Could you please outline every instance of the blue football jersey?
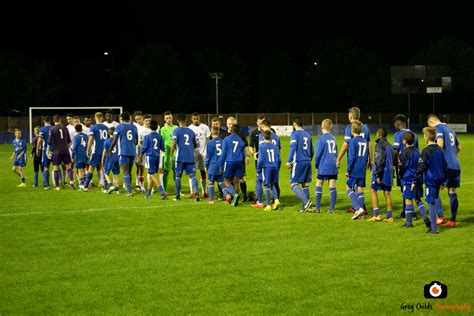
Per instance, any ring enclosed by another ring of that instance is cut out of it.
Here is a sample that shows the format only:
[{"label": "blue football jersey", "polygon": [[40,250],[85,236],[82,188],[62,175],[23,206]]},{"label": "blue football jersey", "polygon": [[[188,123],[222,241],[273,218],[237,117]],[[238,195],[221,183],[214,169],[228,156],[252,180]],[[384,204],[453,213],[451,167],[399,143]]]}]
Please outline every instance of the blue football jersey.
[{"label": "blue football jersey", "polygon": [[[281,149],[281,143],[280,138],[275,132],[271,132],[272,136],[271,143],[277,146],[280,151]],[[259,145],[263,143],[264,143],[263,133],[261,133],[258,135],[259,139]]]},{"label": "blue football jersey", "polygon": [[138,135],[136,126],[130,123],[122,123],[117,126],[114,132],[114,137],[118,137],[118,156],[136,156],[136,145],[138,141]]},{"label": "blue football jersey", "polygon": [[21,139],[16,139],[16,137],[13,141],[14,150],[15,156],[16,157],[21,153],[23,152],[24,156],[26,154],[27,146],[25,141]]},{"label": "blue football jersey", "polygon": [[408,129],[403,129],[399,131],[397,131],[394,135],[394,139],[393,148],[394,150],[398,150],[400,153],[404,151],[406,147],[403,143],[403,135],[408,132],[409,132],[413,133],[414,137],[414,141],[413,146],[417,149],[419,148],[418,139],[418,138],[417,134]]},{"label": "blue football jersey", "polygon": [[206,169],[209,169],[211,165],[217,165],[219,162],[220,158],[222,154],[222,141],[219,137],[215,137],[209,141],[206,147],[206,159],[205,161]]},{"label": "blue football jersey", "polygon": [[430,186],[438,186],[444,183],[446,176],[447,167],[447,163],[442,150],[437,144],[431,144],[426,147],[422,152],[418,164],[416,174],[417,179],[424,179],[425,185]]},{"label": "blue football jersey", "polygon": [[153,157],[160,157],[160,151],[164,152],[165,151],[163,139],[160,134],[159,135],[156,131],[148,134],[144,137],[142,148],[142,154],[145,154],[146,156]]},{"label": "blue football jersey", "polygon": [[457,147],[459,146],[459,142],[457,137],[454,131],[445,123],[442,123],[436,126],[437,132],[436,140],[442,138],[444,142],[444,153],[449,170],[450,169],[456,170],[460,170],[460,164],[457,153]]},{"label": "blue football jersey", "polygon": [[422,179],[416,179],[416,173],[420,156],[418,149],[413,146],[407,148],[399,155],[399,175],[401,179],[402,185],[410,185],[415,183],[422,184]]},{"label": "blue football jersey", "polygon": [[316,144],[316,149],[315,166],[318,171],[318,174],[323,175],[338,175],[338,170],[336,166],[337,154],[337,145],[335,137],[329,133],[325,133],[317,139]]},{"label": "blue football jersey", "polygon": [[46,152],[48,142],[49,132],[52,127],[51,125],[46,125],[40,128],[40,133],[39,138],[40,136],[43,140],[43,151]]},{"label": "blue football jersey", "polygon": [[190,163],[194,162],[194,151],[196,144],[196,139],[195,134],[192,130],[187,127],[179,127],[174,129],[172,134],[172,138],[173,142],[176,142],[176,161],[179,162]]},{"label": "blue football jersey", "polygon": [[347,172],[351,177],[358,178],[365,178],[368,161],[368,143],[366,139],[361,136],[356,136],[350,140],[349,144],[348,153],[348,159]]},{"label": "blue football jersey", "polygon": [[87,162],[87,157],[86,152],[87,148],[87,142],[88,138],[83,132],[76,134],[73,139],[72,150],[72,154],[74,158],[75,161],[79,163]]},{"label": "blue football jersey", "polygon": [[106,154],[104,159],[105,164],[109,163],[113,163],[117,162],[118,164],[119,160],[117,146],[115,146],[111,153],[109,153],[113,138],[108,138],[104,143],[104,148],[106,152]]},{"label": "blue football jersey", "polygon": [[93,137],[94,141],[92,148],[92,154],[101,154],[103,150],[103,146],[104,142],[107,138],[109,138],[108,130],[107,126],[101,123],[99,124],[92,125],[88,134],[88,135]]},{"label": "blue football jersey", "polygon": [[221,164],[226,161],[229,162],[241,162],[245,160],[245,144],[240,136],[236,134],[232,134],[223,140],[222,149]]},{"label": "blue football jersey", "polygon": [[291,163],[303,161],[311,161],[314,154],[314,152],[311,135],[303,130],[296,130],[291,133],[290,140],[290,151],[289,156],[287,162]]},{"label": "blue football jersey", "polygon": [[278,162],[280,161],[280,157],[279,150],[278,146],[270,141],[271,142],[264,142],[259,144],[258,157],[257,166],[257,170],[261,170],[263,168],[278,168]]},{"label": "blue football jersey", "polygon": [[[346,126],[344,140],[345,143],[349,143],[350,141],[353,137],[351,131],[352,126],[353,125],[349,124]],[[359,135],[363,138],[368,142],[370,142],[371,138],[370,137],[370,132],[367,126],[364,123],[361,134]]]}]

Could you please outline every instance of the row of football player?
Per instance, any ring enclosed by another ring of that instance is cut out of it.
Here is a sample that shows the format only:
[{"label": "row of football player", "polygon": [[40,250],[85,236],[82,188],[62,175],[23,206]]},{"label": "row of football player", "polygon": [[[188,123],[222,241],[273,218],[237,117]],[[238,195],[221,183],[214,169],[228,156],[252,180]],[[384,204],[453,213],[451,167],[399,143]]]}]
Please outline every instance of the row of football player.
[{"label": "row of football player", "polygon": [[[455,195],[455,190],[456,186],[460,186],[459,185],[459,166],[458,169],[449,168],[450,172],[449,172],[452,179],[454,175],[454,181],[455,182],[451,181],[451,187],[448,185],[450,196],[451,204],[457,204],[457,199]],[[459,144],[456,137],[455,136],[454,132],[450,131],[448,131],[445,133],[441,132],[436,135],[439,140],[440,141],[437,142],[442,141],[442,136],[448,135],[450,142],[451,146],[456,148],[455,156],[456,160],[457,160],[457,151],[460,149]],[[345,142],[341,151],[338,158],[335,161],[336,168],[338,167],[339,163],[347,148],[346,144],[347,144],[351,142],[346,142],[353,136],[351,130],[352,130],[352,126],[349,127],[346,129]],[[360,131],[360,136],[364,136],[361,138],[367,138],[366,140],[369,144],[368,160],[366,164],[370,167],[372,165],[370,161],[370,157],[371,157],[370,153],[371,149],[370,142],[370,135],[366,127],[365,128],[363,125],[361,133]],[[333,158],[328,160],[333,161],[335,156],[337,152],[337,148],[335,144],[335,140],[325,140],[327,141],[328,151],[329,157]],[[300,162],[300,167],[297,167],[298,164],[297,157],[294,157],[290,154],[290,158],[292,156],[294,161],[290,163],[290,161],[287,165],[288,167],[292,167],[292,176],[301,173],[301,169],[305,169],[301,167],[301,163]],[[348,188],[353,188],[357,187],[359,201],[363,201],[363,191],[361,188],[363,187],[362,183],[357,183],[357,180],[356,183],[348,183]],[[434,116],[429,117],[429,124],[431,121],[431,125],[439,127],[441,129],[446,128],[450,129],[444,124],[440,124],[442,123],[438,121],[440,120]],[[351,108],[349,112],[349,119],[354,122],[356,117],[360,116],[360,111],[356,108]],[[318,204],[318,197],[322,194],[320,193],[321,189],[321,185],[317,185],[316,192],[316,207],[317,211],[319,209]],[[403,116],[398,116],[395,121],[396,125],[404,125],[405,121]],[[325,177],[329,180],[330,180],[330,184],[331,196],[335,195],[335,182],[333,185],[331,180],[336,180],[334,179],[330,179],[329,177]],[[376,203],[374,203],[374,217],[370,220],[379,220],[380,218],[378,214],[378,208],[376,207]],[[302,190],[307,192],[307,188],[306,184],[307,182],[296,181],[292,181],[292,184],[298,183],[302,184]],[[305,199],[303,199],[305,206],[302,210],[312,210],[311,203],[307,203],[310,201],[305,201]],[[259,181],[259,175],[261,178],[265,178],[265,175],[264,168],[259,172],[257,172],[258,176],[257,177],[257,184]],[[367,152],[367,143],[365,148],[363,144],[361,144],[359,149],[359,153],[363,153]],[[337,172],[332,174],[324,174],[324,172],[318,172],[318,177],[319,178],[320,173],[322,177],[327,176],[334,176],[335,174],[337,179]],[[402,127],[407,127],[405,126],[398,126],[400,130],[397,134],[401,136],[400,134],[404,134],[407,130]],[[323,123],[323,127],[325,130],[325,134],[329,134],[327,125],[329,121],[325,119],[325,123]],[[353,205],[357,207],[358,204],[354,202],[355,192],[353,191],[352,193],[348,193],[351,198],[352,196],[351,200],[353,201]],[[395,147],[404,147],[399,142],[399,136],[398,139],[398,143],[397,140],[397,135],[395,135],[395,144],[394,142]],[[359,207],[354,217],[358,219],[361,215],[361,212],[365,212],[366,211],[361,211],[361,208]],[[452,206],[451,208],[454,214],[452,220],[447,223],[455,224],[455,209],[454,211]],[[391,208],[389,205],[388,215],[386,220],[390,220],[391,218],[391,214],[390,210]],[[407,218],[407,222],[406,226],[411,228],[411,220]],[[237,204],[238,202],[238,194],[235,194],[231,191],[229,195],[232,196],[237,197]],[[304,138],[303,141],[305,142],[304,146],[308,147],[308,139],[311,139],[306,137],[306,141]],[[235,161],[229,160],[229,168],[226,170],[232,170],[233,168],[230,164]],[[448,166],[450,160],[448,156],[449,156],[449,152],[444,151],[447,156],[446,159],[448,162]],[[184,169],[179,170],[178,168],[178,174],[181,174],[186,169]],[[386,132],[384,133],[382,129],[382,134],[381,138],[385,139],[385,136],[382,136],[387,133]],[[295,185],[292,186],[296,192],[295,193],[299,192]],[[181,127],[185,127],[185,117],[184,119],[184,124],[180,123]],[[396,150],[397,154],[402,151],[398,148]],[[411,209],[409,205],[408,208],[408,213],[411,213]],[[296,122],[300,119],[295,119],[295,123],[298,127],[298,122]],[[237,175],[240,175],[240,171],[238,169],[240,168],[237,168]],[[225,159],[220,160],[224,162],[225,167],[226,163]],[[348,173],[349,178],[352,182],[351,178],[355,178],[356,177],[351,177]],[[391,185],[389,186],[386,184],[382,184],[386,187],[391,187]],[[380,189],[386,192],[386,188],[380,188]],[[259,123],[259,120],[262,122],[265,120],[260,119],[256,122]],[[277,136],[272,134],[272,138],[276,138]],[[324,146],[317,146],[317,148],[324,148]],[[168,159],[164,159],[163,161],[165,164]],[[181,147],[185,148],[187,147],[183,147],[187,144],[182,145],[181,143]],[[294,144],[294,140],[293,139],[290,144]],[[187,163],[186,161],[176,161],[178,162],[182,162]],[[274,167],[269,166],[269,170],[270,170]],[[372,192],[377,191],[377,190],[373,188]],[[348,135],[348,129],[351,134],[352,135]],[[262,204],[258,203],[255,205],[259,206]],[[376,166],[381,164],[376,162]],[[319,183],[320,181],[325,179],[318,179]],[[257,192],[258,194],[258,189],[259,185],[257,185]],[[307,171],[303,170],[303,174],[304,172],[308,173]],[[203,138],[207,139],[207,135]],[[175,147],[179,148],[180,146],[178,145]],[[377,159],[377,154],[378,152],[376,151],[376,157]],[[230,190],[227,188],[230,186],[227,186],[226,190]],[[419,201],[418,201],[417,205],[420,205]],[[295,127],[296,131],[297,130],[299,128]],[[245,149],[243,153],[245,156]],[[316,160],[318,161],[318,154]],[[249,157],[247,157],[243,159],[245,160]],[[458,172],[451,172],[457,170]],[[270,172],[270,177],[272,177],[271,173]],[[390,162],[388,165],[392,165]],[[197,187],[194,185],[193,183],[193,187]],[[268,175],[266,178],[269,179]],[[321,139],[325,136],[323,134],[323,136]],[[267,154],[271,152],[270,150]],[[393,168],[392,170],[392,175],[393,173]],[[258,129],[261,131],[261,128]],[[295,131],[294,135],[297,132]],[[459,162],[457,161],[458,166]],[[300,122],[301,124],[302,126],[302,122]],[[377,184],[377,179],[376,181],[375,181]],[[387,197],[387,193],[385,194]],[[332,207],[331,212],[333,208],[334,207]],[[406,186],[402,186],[405,187],[406,189]],[[423,208],[422,211],[420,212],[423,212]],[[350,158],[349,161],[351,161]],[[180,177],[177,178],[180,179]],[[400,177],[397,178],[400,179]],[[333,205],[333,203],[330,204]],[[261,124],[264,125],[266,124]],[[193,178],[192,176],[191,179]],[[235,177],[238,178],[240,177]],[[415,190],[418,191],[420,190]],[[179,199],[179,194],[178,197]],[[435,199],[438,200],[440,199]],[[364,204],[363,202],[362,205]]]}]

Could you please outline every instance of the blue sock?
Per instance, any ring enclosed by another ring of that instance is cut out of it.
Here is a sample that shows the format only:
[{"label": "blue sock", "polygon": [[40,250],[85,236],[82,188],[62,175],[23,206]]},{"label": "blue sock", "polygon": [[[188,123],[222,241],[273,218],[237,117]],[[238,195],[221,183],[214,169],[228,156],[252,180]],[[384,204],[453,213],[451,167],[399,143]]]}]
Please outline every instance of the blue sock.
[{"label": "blue sock", "polygon": [[257,177],[256,180],[256,189],[257,201],[260,205],[263,201],[263,193],[262,184],[262,180]]},{"label": "blue sock", "polygon": [[337,193],[336,188],[331,188],[329,189],[330,195],[330,205],[329,209],[330,211],[334,211],[337,198]]},{"label": "blue sock", "polygon": [[411,204],[407,204],[406,207],[405,211],[406,215],[406,224],[408,225],[412,225],[413,214],[414,210],[414,206]]},{"label": "blue sock", "polygon": [[392,210],[387,210],[386,218],[388,219],[392,217]]},{"label": "blue sock", "polygon": [[85,177],[84,187],[88,187],[90,182],[92,178],[92,174],[90,172],[86,172]]},{"label": "blue sock", "polygon": [[85,178],[83,177],[81,178],[80,178],[79,182],[81,186],[85,186],[84,185]]},{"label": "blue sock", "polygon": [[59,168],[58,173],[59,171],[59,183],[56,185],[60,186],[62,182],[62,172]]},{"label": "blue sock", "polygon": [[38,180],[39,172],[34,172],[34,185],[37,186],[38,184]]},{"label": "blue sock", "polygon": [[365,208],[365,203],[364,192],[359,192],[358,194],[358,198],[359,204],[361,208]]},{"label": "blue sock", "polygon": [[181,186],[181,178],[177,176],[175,178],[175,186],[176,196],[178,197],[180,196]]},{"label": "blue sock", "polygon": [[273,197],[275,200],[279,199],[279,193],[275,185],[272,186],[272,191]]},{"label": "blue sock", "polygon": [[[309,200],[309,188],[307,185],[306,187],[302,187],[302,189],[307,199]],[[304,202],[302,205],[302,208],[304,208],[305,204]]]},{"label": "blue sock", "polygon": [[437,212],[437,216],[440,218],[443,218],[444,216],[442,210],[442,203],[441,198],[438,197],[435,202],[435,207]]},{"label": "blue sock", "polygon": [[322,187],[316,186],[315,191],[315,200],[316,206],[315,206],[318,211],[321,207],[322,191]]},{"label": "blue sock", "polygon": [[303,205],[306,205],[308,203],[308,199],[302,188],[301,189],[298,185],[294,185],[292,188],[292,190],[297,197],[303,202]]},{"label": "blue sock", "polygon": [[22,184],[23,182],[24,184],[26,180],[23,176],[21,179]]},{"label": "blue sock", "polygon": [[159,191],[161,196],[163,196],[165,193],[165,191],[162,185],[160,185],[162,184],[158,185],[158,191]]},{"label": "blue sock", "polygon": [[429,214],[430,216],[431,225],[431,229],[432,231],[436,231],[437,229],[436,221],[437,213],[435,203],[428,203]]},{"label": "blue sock", "polygon": [[348,188],[347,192],[346,192],[352,203],[353,208],[357,211],[358,210],[361,208],[359,204],[359,200],[357,196],[355,195],[357,195],[353,190],[349,189]]},{"label": "blue sock", "polygon": [[146,195],[148,197],[152,196],[151,195],[151,188],[149,188],[148,190],[147,188]]},{"label": "blue sock", "polygon": [[271,188],[267,185],[266,187],[265,185],[265,190],[266,204],[269,205],[270,205],[271,201]]},{"label": "blue sock", "polygon": [[451,219],[452,221],[456,221],[456,218],[459,204],[457,194],[455,193],[453,194],[449,194],[451,214]]},{"label": "blue sock", "polygon": [[373,216],[379,216],[379,208],[374,208],[373,211]]},{"label": "blue sock", "polygon": [[199,197],[199,193],[198,182],[195,176],[191,178],[193,188],[193,192],[197,195],[194,196]]},{"label": "blue sock", "polygon": [[229,192],[229,193],[233,198],[236,194],[236,192],[232,184],[229,185],[231,186],[226,187],[228,192]]},{"label": "blue sock", "polygon": [[418,210],[420,213],[423,219],[427,214],[426,211],[426,208],[424,204],[420,199],[417,203],[417,206]]},{"label": "blue sock", "polygon": [[[127,192],[131,193],[131,177],[130,173],[126,172],[128,173],[124,173],[123,177],[125,185]],[[90,173],[90,177],[92,178],[92,173]]]},{"label": "blue sock", "polygon": [[275,182],[274,185],[276,193],[277,198],[275,198],[275,194],[274,192],[274,197],[275,199],[279,199],[281,191],[279,184],[279,182]]},{"label": "blue sock", "polygon": [[208,187],[209,197],[209,201],[213,201],[214,199],[214,184],[211,182],[209,182]]},{"label": "blue sock", "polygon": [[306,186],[302,188],[303,191],[307,199],[309,200],[310,196],[309,186]]},{"label": "blue sock", "polygon": [[44,187],[48,187],[50,186],[49,181],[49,170],[47,170],[45,169],[42,173],[43,177],[43,181]]},{"label": "blue sock", "polygon": [[222,191],[224,196],[226,196],[230,193],[229,192],[225,184],[223,182],[219,184],[220,187]]},{"label": "blue sock", "polygon": [[103,189],[106,190],[107,190],[108,186],[108,182],[104,179],[104,185]]}]

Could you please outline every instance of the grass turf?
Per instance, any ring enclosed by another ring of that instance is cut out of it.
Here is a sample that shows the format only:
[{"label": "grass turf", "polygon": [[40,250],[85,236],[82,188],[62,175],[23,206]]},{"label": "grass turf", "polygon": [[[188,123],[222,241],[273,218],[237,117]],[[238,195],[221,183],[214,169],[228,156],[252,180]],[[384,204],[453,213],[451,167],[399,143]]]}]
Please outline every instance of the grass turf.
[{"label": "grass turf", "polygon": [[[300,205],[288,186],[289,171],[281,167],[282,210],[271,213],[253,209],[247,203],[235,208],[222,203],[210,206],[204,202],[197,204],[185,198],[177,202],[160,200],[157,195],[146,201],[140,193],[129,199],[124,194],[107,196],[95,190],[87,192],[74,192],[69,189],[58,191],[31,188],[33,174],[32,160],[27,167],[28,188],[17,189],[18,177],[11,172],[11,145],[0,145],[0,193],[2,197],[0,212],[0,314],[100,313],[221,314],[301,313],[308,314],[382,314],[405,313],[400,307],[402,303],[414,304],[427,301],[423,296],[423,286],[435,279],[448,285],[448,299],[439,302],[453,304],[474,303],[472,268],[474,264],[473,232],[474,212],[471,207],[474,197],[469,193],[474,187],[474,172],[470,165],[474,152],[474,137],[461,135],[462,186],[459,191],[460,210],[458,216],[459,226],[451,229],[440,228],[440,235],[425,234],[422,220],[416,221],[414,229],[401,229],[402,219],[392,223],[352,221],[344,209],[350,205],[344,189],[343,169],[339,172],[337,211],[333,216],[324,212],[329,204],[327,185],[324,189],[322,214],[299,214]],[[395,216],[400,214],[401,195],[397,187],[393,193]],[[253,162],[247,168],[248,189],[254,191]],[[442,192],[446,217],[450,215],[446,190]],[[288,139],[282,139],[283,159],[287,159]],[[370,194],[366,188],[366,202],[370,210]],[[314,199],[314,181],[309,190]],[[187,187],[187,177],[183,178],[183,186]],[[338,137],[339,148],[343,138]],[[380,208],[385,212],[383,201]]]}]

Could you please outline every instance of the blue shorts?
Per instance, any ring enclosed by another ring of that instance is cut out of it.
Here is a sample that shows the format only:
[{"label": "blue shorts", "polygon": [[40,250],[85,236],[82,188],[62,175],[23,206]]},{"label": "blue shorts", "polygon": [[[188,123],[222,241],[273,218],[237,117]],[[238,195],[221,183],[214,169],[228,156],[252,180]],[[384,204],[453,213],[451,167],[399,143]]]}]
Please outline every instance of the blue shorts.
[{"label": "blue shorts", "polygon": [[149,174],[154,174],[158,172],[160,163],[160,157],[158,156],[146,156],[145,163],[145,168],[147,168]]},{"label": "blue shorts", "polygon": [[273,184],[278,183],[279,176],[279,172],[278,168],[262,168],[262,172],[261,174],[263,185]]},{"label": "blue shorts", "polygon": [[371,185],[371,188],[374,190],[378,191],[391,192],[392,188],[392,186],[388,186],[382,183],[378,184],[377,182],[373,181]]},{"label": "blue shorts", "polygon": [[176,175],[181,175],[183,174],[183,170],[187,175],[194,176],[195,174],[195,163],[193,162],[180,162],[176,161],[175,164],[175,171]]},{"label": "blue shorts", "polygon": [[331,175],[326,175],[318,174],[317,177],[318,180],[324,180],[322,181],[329,180],[327,181],[332,180],[336,180],[338,179],[338,175],[337,174]]},{"label": "blue shorts", "polygon": [[232,179],[235,177],[242,177],[245,175],[244,170],[244,163],[241,161],[238,161],[234,162],[225,162],[224,167],[224,178],[227,179]]},{"label": "blue shorts", "polygon": [[89,164],[89,165],[94,167],[96,168],[100,165],[102,158],[102,156],[103,155],[94,153],[90,159]]},{"label": "blue shorts", "polygon": [[423,195],[423,189],[422,185],[416,185],[414,189],[415,190],[411,190],[411,185],[404,185],[400,188],[402,188],[402,195],[403,199],[421,199],[421,198]]},{"label": "blue shorts", "polygon": [[434,203],[439,196],[440,186],[425,186],[426,195],[425,200],[428,203]]},{"label": "blue shorts", "polygon": [[119,163],[121,166],[126,165],[133,166],[135,160],[135,156],[125,156],[121,155],[120,157],[119,155]]},{"label": "blue shorts", "polygon": [[25,167],[26,166],[26,162],[27,160],[26,155],[24,155],[19,159],[15,159],[13,162],[13,166]]},{"label": "blue shorts", "polygon": [[446,178],[445,185],[447,188],[456,188],[460,187],[460,177],[461,171],[459,170],[449,169],[449,167],[446,174]]},{"label": "blue shorts", "polygon": [[105,164],[104,168],[105,170],[105,174],[109,174],[112,170],[112,172],[114,175],[119,175],[120,173],[120,166],[118,161],[105,161],[104,164]]},{"label": "blue shorts", "polygon": [[45,151],[44,150],[42,156],[41,165],[44,167],[49,167],[51,163],[51,161],[47,156]]},{"label": "blue shorts", "polygon": [[81,162],[77,161],[74,162],[74,167],[77,169],[85,169],[86,165],[86,162],[82,161]]},{"label": "blue shorts", "polygon": [[356,186],[361,188],[365,188],[366,184],[366,182],[365,178],[361,178],[349,177],[346,182],[346,183],[350,188],[354,189],[355,187]]},{"label": "blue shorts", "polygon": [[312,170],[311,161],[302,161],[298,162],[294,162],[290,170],[290,183],[308,183],[312,182]]},{"label": "blue shorts", "polygon": [[209,173],[208,175],[208,179],[210,182],[214,182],[221,183],[223,182],[223,174],[213,174]]}]

